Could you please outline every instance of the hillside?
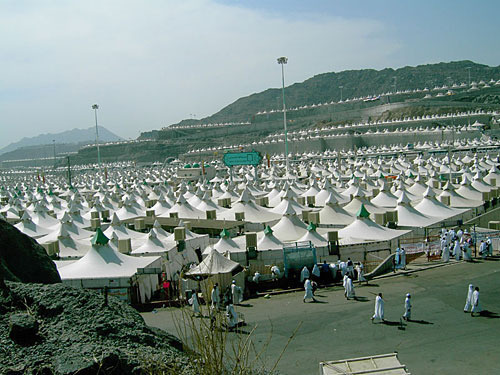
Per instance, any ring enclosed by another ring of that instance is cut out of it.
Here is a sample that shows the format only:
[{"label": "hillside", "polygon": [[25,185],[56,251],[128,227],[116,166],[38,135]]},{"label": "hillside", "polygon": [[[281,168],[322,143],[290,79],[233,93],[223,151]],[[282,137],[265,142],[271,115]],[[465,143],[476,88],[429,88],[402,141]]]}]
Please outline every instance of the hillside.
[{"label": "hillside", "polygon": [[[95,127],[91,127],[86,129],[77,129],[77,128],[59,133],[51,134],[53,133],[42,134],[32,137],[23,137],[20,141],[12,143],[0,150],[0,155],[20,148],[43,145],[52,145],[55,139],[56,144],[68,144],[91,143],[95,142]],[[105,142],[119,141],[123,139],[103,127],[99,126],[99,137],[100,141]]]},{"label": "hillside", "polygon": [[[468,83],[470,66],[471,82],[481,80],[489,81],[491,79],[500,80],[500,66],[495,67],[479,64],[467,60],[455,62],[421,65],[414,67],[409,66],[397,69],[388,68],[381,70],[367,69],[325,73],[317,75],[301,83],[296,83],[286,87],[286,97],[287,107],[293,107],[340,100],[340,91],[339,86],[343,86],[342,94],[343,99],[373,95],[397,90],[417,89],[427,87],[431,89],[437,86],[450,85],[454,83]],[[209,123],[247,121],[252,121],[252,117],[259,111],[275,109],[280,101],[276,99],[281,97],[281,91],[278,87],[240,98],[216,113],[199,121],[185,120],[178,124]]]}]

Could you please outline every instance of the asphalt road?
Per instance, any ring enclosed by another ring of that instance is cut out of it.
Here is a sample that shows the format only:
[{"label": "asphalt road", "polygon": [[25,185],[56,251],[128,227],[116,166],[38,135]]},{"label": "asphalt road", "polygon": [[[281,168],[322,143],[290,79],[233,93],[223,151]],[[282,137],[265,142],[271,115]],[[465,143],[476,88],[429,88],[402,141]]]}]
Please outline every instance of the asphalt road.
[{"label": "asphalt road", "polygon": [[[500,373],[500,314],[500,274],[500,259],[454,264],[401,276],[375,280],[369,286],[355,287],[359,301],[345,300],[342,288],[336,287],[317,290],[316,295],[320,303],[302,303],[303,292],[273,296],[269,299],[260,298],[247,301],[252,306],[236,308],[243,313],[249,325],[243,329],[248,332],[257,326],[252,336],[255,345],[259,348],[269,341],[265,354],[266,365],[271,367],[279,356],[295,328],[302,322],[301,327],[284,353],[277,368],[284,374],[317,374],[319,362],[388,353],[398,351],[401,363],[406,364],[411,374],[473,374]],[[473,317],[463,312],[469,282],[480,287],[480,299],[483,309],[492,312],[490,316]],[[148,324],[176,334],[172,313],[173,309],[160,309],[155,313],[142,314]],[[382,291],[385,301],[385,317],[389,324],[373,324],[370,319],[373,313],[375,295]],[[412,294],[412,317],[416,322],[404,322],[404,329],[400,329],[400,318],[404,311],[404,300],[407,292]]]}]

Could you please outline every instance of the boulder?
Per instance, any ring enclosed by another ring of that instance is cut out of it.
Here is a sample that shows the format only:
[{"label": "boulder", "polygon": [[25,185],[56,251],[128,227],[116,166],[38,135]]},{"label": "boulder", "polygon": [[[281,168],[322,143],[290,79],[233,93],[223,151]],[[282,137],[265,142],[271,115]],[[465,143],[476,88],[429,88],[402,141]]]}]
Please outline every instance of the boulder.
[{"label": "boulder", "polygon": [[0,279],[29,283],[40,283],[49,284],[62,282],[54,262],[50,258],[43,247],[30,237],[22,233],[16,228],[2,219],[0,219]]}]

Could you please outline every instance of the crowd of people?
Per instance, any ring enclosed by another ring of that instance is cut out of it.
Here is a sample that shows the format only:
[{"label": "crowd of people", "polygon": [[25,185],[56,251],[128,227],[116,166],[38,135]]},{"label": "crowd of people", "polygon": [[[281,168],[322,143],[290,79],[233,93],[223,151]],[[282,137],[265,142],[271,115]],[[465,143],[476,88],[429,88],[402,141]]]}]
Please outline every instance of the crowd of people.
[{"label": "crowd of people", "polygon": [[[441,258],[444,262],[448,262],[451,256],[457,260],[472,261],[472,249],[474,246],[474,241],[472,236],[465,230],[465,231],[460,228],[456,231],[453,229],[447,230],[443,229],[440,242],[441,254]],[[493,255],[492,239],[489,237],[485,240],[481,240],[479,247],[479,255],[484,259]]]}]

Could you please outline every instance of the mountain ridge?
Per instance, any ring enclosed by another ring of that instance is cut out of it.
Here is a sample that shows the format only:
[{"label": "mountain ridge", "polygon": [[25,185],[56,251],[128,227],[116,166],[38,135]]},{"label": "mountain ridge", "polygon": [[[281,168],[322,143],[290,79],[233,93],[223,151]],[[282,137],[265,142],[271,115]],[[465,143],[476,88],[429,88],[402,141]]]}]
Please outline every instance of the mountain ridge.
[{"label": "mountain ridge", "polygon": [[[394,89],[399,90],[422,88],[427,87],[432,90],[433,87],[453,83],[468,83],[469,66],[470,68],[471,81],[492,78],[496,80],[500,80],[500,65],[496,67],[478,63],[468,60],[443,62],[396,68],[346,70],[338,72],[319,73],[301,82],[297,82],[285,87],[285,92],[287,108],[305,105],[309,105],[332,100],[339,101],[342,94],[342,99],[380,94]],[[276,98],[281,98],[281,88],[268,88],[268,89],[239,98],[224,107],[217,112],[199,120],[186,119],[171,125],[183,125],[205,123],[251,121],[253,116],[259,111],[276,109],[281,105]],[[342,91],[338,86],[343,86]]]},{"label": "mountain ridge", "polygon": [[[56,143],[71,144],[78,144],[88,142],[90,143],[95,142],[95,127],[90,127],[85,129],[75,128],[57,133],[43,133],[33,137],[24,137],[19,141],[11,143],[3,148],[0,149],[0,155],[22,148],[26,147],[48,145],[52,144],[54,139]],[[110,142],[124,140],[122,138],[102,126],[98,126],[99,132],[99,140],[103,142]]]}]

